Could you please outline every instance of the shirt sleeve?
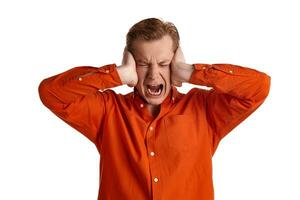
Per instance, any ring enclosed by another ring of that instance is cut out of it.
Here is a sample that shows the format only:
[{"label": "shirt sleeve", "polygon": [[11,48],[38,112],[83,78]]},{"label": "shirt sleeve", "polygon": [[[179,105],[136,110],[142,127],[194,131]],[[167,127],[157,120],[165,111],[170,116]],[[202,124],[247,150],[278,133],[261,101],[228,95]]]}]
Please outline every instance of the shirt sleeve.
[{"label": "shirt sleeve", "polygon": [[111,106],[113,106],[112,101],[112,97],[114,93],[112,90],[104,90],[106,89],[121,85],[122,83],[118,74],[115,64],[111,64],[100,67],[82,66],[76,67],[54,76],[44,79],[39,86],[39,93],[42,103],[61,119],[84,135],[91,141],[94,143],[101,141],[102,136],[99,129],[107,109]]},{"label": "shirt sleeve", "polygon": [[[191,84],[202,85],[212,87],[212,89],[204,95],[207,119],[210,126],[213,131],[213,145],[215,149],[221,139],[257,109],[265,100],[270,90],[270,77],[266,74],[250,68],[229,64],[193,64],[194,70],[189,81]],[[203,95],[203,91],[199,90],[199,95]]]}]

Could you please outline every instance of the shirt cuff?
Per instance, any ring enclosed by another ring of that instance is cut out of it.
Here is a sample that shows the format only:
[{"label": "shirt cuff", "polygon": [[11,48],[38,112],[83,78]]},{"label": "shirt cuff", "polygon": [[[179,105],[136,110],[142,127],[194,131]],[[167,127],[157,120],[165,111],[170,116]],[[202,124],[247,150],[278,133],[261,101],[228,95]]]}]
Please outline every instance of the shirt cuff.
[{"label": "shirt cuff", "polygon": [[208,64],[191,64],[194,66],[194,70],[189,80],[189,83],[198,85],[200,84],[204,84],[205,86],[204,81],[205,77],[204,76],[204,71],[205,71],[212,67],[212,65]]},{"label": "shirt cuff", "polygon": [[113,64],[109,64],[101,67],[99,68],[98,69],[99,72],[102,73],[111,75],[112,79],[119,85],[116,86],[121,85],[122,85],[122,82],[117,70],[116,71],[117,66],[114,62]]}]

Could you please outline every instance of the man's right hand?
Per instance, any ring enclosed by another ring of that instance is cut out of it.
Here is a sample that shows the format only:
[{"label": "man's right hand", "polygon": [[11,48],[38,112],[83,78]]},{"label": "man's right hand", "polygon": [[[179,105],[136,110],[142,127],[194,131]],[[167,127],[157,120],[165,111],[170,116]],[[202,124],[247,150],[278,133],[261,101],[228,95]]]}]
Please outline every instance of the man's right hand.
[{"label": "man's right hand", "polygon": [[137,84],[138,80],[138,78],[136,70],[136,64],[133,55],[128,51],[126,47],[125,48],[123,54],[122,65],[117,67],[116,70],[117,68],[118,73],[123,84],[127,84],[129,87],[133,87]]}]

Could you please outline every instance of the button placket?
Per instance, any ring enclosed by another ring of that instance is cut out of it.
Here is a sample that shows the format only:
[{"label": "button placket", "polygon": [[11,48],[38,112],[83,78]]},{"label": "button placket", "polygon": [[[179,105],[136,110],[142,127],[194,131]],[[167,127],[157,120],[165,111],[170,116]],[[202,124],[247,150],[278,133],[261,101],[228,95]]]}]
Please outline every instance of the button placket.
[{"label": "button placket", "polygon": [[[154,129],[152,125],[149,127],[149,133],[152,133]],[[150,154],[151,158],[152,157],[155,155],[154,151],[151,151]]]},{"label": "button placket", "polygon": [[148,148],[149,146],[149,153],[150,169],[153,175],[152,179],[154,183],[154,184],[158,184],[159,178],[158,180],[157,174],[158,176],[156,165],[157,167],[157,163],[158,164],[155,158],[157,155],[154,150],[154,142],[153,140],[154,138],[155,124],[151,124],[149,127],[147,132],[148,134],[147,139],[148,137],[150,144],[149,142]]}]

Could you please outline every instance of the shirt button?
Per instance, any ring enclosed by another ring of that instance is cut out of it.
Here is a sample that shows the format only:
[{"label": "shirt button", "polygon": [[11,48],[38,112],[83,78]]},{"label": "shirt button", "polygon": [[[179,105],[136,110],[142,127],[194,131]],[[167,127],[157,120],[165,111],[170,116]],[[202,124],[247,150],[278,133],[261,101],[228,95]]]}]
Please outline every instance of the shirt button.
[{"label": "shirt button", "polygon": [[150,128],[151,132],[153,129],[153,127],[151,125]]},{"label": "shirt button", "polygon": [[77,79],[80,81],[82,81],[82,78],[80,77]]},{"label": "shirt button", "polygon": [[154,152],[150,152],[150,155],[153,156],[156,154]]},{"label": "shirt button", "polygon": [[228,72],[233,73],[233,71],[231,70]]},{"label": "shirt button", "polygon": [[158,178],[155,177],[154,180],[154,182],[158,182]]},{"label": "shirt button", "polygon": [[144,104],[140,104],[140,107],[143,108],[144,106]]}]

